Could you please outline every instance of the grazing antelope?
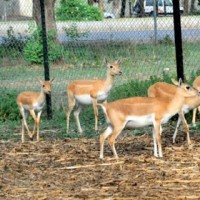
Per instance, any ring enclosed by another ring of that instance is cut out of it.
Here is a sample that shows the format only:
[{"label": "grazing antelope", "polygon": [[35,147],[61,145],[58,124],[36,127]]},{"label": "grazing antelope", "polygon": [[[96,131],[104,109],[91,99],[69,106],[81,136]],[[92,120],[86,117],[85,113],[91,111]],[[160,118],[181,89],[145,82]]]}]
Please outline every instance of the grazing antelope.
[{"label": "grazing antelope", "polygon": [[[53,80],[53,79],[49,81],[42,81],[38,79],[38,82],[39,80],[41,86],[41,90],[40,92],[28,91],[21,92],[17,97],[17,102],[20,112],[22,116],[22,143],[24,143],[25,139],[25,127],[27,131],[30,138],[34,138],[33,137],[35,134],[36,128],[37,130],[37,141],[39,141],[40,140],[39,131],[40,115],[41,117],[42,110],[45,104],[46,94],[49,94],[51,91],[51,84]],[[34,120],[34,128],[32,134],[31,131],[29,129],[26,121],[30,113]]]},{"label": "grazing antelope", "polygon": [[[181,121],[182,121],[186,131],[188,145],[192,144],[191,143],[189,131],[189,127],[186,120],[184,115],[193,109],[200,105],[200,96],[195,96],[191,97],[186,97],[183,104],[181,111],[178,113],[179,115],[177,123],[174,134],[173,135],[173,143],[175,143],[176,136],[177,134],[178,128],[180,125]],[[148,92],[148,96],[151,97],[158,97],[173,98],[173,97],[175,94],[177,89],[176,84],[177,86],[178,82],[174,80],[171,81],[175,84],[175,85],[174,85],[163,82],[158,82],[153,85],[149,87]]]},{"label": "grazing antelope", "polygon": [[72,111],[74,107],[76,102],[77,102],[77,108],[74,114],[77,124],[79,132],[82,133],[83,131],[80,124],[79,115],[81,111],[83,106],[92,104],[93,106],[95,117],[95,129],[97,132],[98,128],[98,116],[97,101],[107,101],[107,98],[113,85],[113,79],[115,75],[121,75],[122,73],[119,68],[120,62],[119,60],[114,61],[116,62],[108,63],[106,59],[107,71],[107,76],[105,80],[98,79],[94,80],[76,80],[69,84],[67,88],[68,102],[68,107],[66,112],[67,128],[67,133],[69,130],[69,122],[71,111]]},{"label": "grazing antelope", "polygon": [[[194,127],[196,124],[196,118],[197,108],[199,112],[200,112],[200,105],[199,103],[198,107],[195,107],[193,110],[193,114],[192,123]],[[200,76],[199,76],[194,80],[193,85],[193,87],[196,88],[200,93]]]},{"label": "grazing antelope", "polygon": [[126,126],[131,128],[136,127],[142,127],[150,125],[153,125],[154,157],[163,157],[161,142],[161,133],[162,131],[161,124],[166,123],[174,115],[180,111],[182,106],[184,102],[185,97],[194,96],[198,95],[198,91],[192,87],[186,84],[182,83],[181,78],[175,94],[172,98],[154,97],[133,97],[119,100],[109,103],[97,104],[102,107],[106,117],[109,124],[107,128],[100,136],[100,158],[103,159],[103,152],[105,139],[109,136],[109,143],[115,158],[119,158],[118,157],[115,147],[115,140],[117,137]]}]

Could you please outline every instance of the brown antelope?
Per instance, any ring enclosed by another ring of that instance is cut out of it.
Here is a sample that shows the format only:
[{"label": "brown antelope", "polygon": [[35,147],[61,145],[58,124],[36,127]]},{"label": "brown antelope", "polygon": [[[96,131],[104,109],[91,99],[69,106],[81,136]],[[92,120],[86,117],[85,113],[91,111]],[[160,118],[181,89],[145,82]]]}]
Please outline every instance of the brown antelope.
[{"label": "brown antelope", "polygon": [[109,103],[97,104],[102,107],[106,117],[109,124],[106,130],[101,134],[100,139],[100,158],[103,159],[103,152],[105,139],[109,136],[109,143],[115,158],[119,158],[118,157],[115,147],[115,140],[117,137],[126,126],[131,128],[136,127],[142,127],[150,125],[153,125],[154,157],[163,157],[161,142],[161,133],[162,131],[161,124],[166,123],[174,115],[180,111],[182,106],[184,102],[185,97],[194,96],[198,95],[198,91],[192,87],[184,83],[180,80],[177,88],[176,93],[171,99],[167,98],[159,97],[135,97],[124,99],[119,100]]},{"label": "brown antelope", "polygon": [[[198,107],[195,107],[193,110],[193,114],[192,123],[194,127],[196,124],[196,118],[197,108],[199,112],[200,112],[200,105],[199,103]],[[200,76],[199,76],[194,80],[193,85],[193,87],[196,88],[200,93]]]},{"label": "brown antelope", "polygon": [[107,101],[107,98],[113,85],[113,79],[115,75],[121,75],[122,73],[119,68],[120,62],[119,60],[114,61],[116,62],[108,63],[106,59],[107,71],[107,76],[105,80],[98,79],[92,80],[76,80],[69,84],[67,88],[68,102],[68,107],[66,112],[67,128],[67,133],[69,130],[69,122],[71,111],[72,111],[74,107],[76,102],[77,102],[77,108],[74,114],[77,124],[79,132],[82,133],[83,131],[80,124],[79,115],[81,111],[83,106],[92,104],[93,106],[95,117],[95,129],[97,132],[98,128],[98,116],[97,101]]},{"label": "brown antelope", "polygon": [[[174,134],[173,135],[173,143],[175,143],[176,136],[177,134],[178,128],[180,125],[181,121],[182,121],[186,131],[188,145],[192,144],[191,143],[189,131],[189,127],[186,120],[184,115],[193,109],[200,105],[200,96],[195,96],[191,97],[186,97],[183,104],[181,111],[180,110],[179,115],[177,123]],[[148,96],[151,97],[159,97],[172,98],[175,94],[177,89],[176,84],[177,86],[178,82],[174,80],[171,81],[175,84],[175,85],[174,85],[163,82],[158,82],[153,85],[149,87],[148,92]]]},{"label": "brown antelope", "polygon": [[[21,92],[17,97],[17,102],[20,112],[22,116],[22,143],[24,143],[25,139],[25,127],[27,131],[30,138],[34,138],[33,137],[35,134],[36,128],[37,130],[37,141],[41,140],[40,139],[39,132],[39,127],[40,119],[42,112],[42,110],[45,104],[46,94],[49,94],[51,91],[51,84],[53,80],[53,79],[49,81],[42,81],[38,79],[38,82],[39,80],[41,86],[41,90],[40,92],[28,91]],[[30,131],[26,121],[30,113],[34,120],[34,128],[32,134],[31,131]]]}]

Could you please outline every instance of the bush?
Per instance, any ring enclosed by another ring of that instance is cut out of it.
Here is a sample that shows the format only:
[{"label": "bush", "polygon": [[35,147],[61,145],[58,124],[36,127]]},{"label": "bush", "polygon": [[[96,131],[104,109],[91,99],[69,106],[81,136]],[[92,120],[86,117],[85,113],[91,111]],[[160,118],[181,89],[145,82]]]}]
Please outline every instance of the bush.
[{"label": "bush", "polygon": [[0,96],[0,121],[12,120],[12,121],[16,120],[20,118],[18,107],[16,103],[17,91],[8,89],[9,88],[4,88],[0,90],[1,95]]},{"label": "bush", "polygon": [[137,96],[147,96],[147,91],[150,86],[159,81],[164,82],[172,83],[171,80],[172,77],[167,74],[163,73],[163,77],[152,76],[149,80],[131,80],[124,84],[120,85],[111,91],[110,97],[109,101],[116,101],[114,100],[125,98]]},{"label": "bush", "polygon": [[60,3],[60,4],[56,11],[56,16],[58,20],[65,21],[93,21],[91,20],[99,21],[103,19],[103,15],[101,11],[98,8],[94,7],[91,6],[87,4],[82,0],[61,0]]},{"label": "bush", "polygon": [[[32,64],[42,64],[43,62],[43,48],[42,35],[42,31],[39,29],[37,29],[28,40],[28,41],[25,47],[24,48],[24,56],[26,60]],[[62,58],[62,54],[61,50],[60,45],[56,43],[55,39],[56,37],[56,33],[53,31],[49,31],[47,34],[48,52],[48,57],[50,62],[55,62],[61,59]]]},{"label": "bush", "polygon": [[26,41],[26,37],[24,37],[19,33],[16,35],[12,27],[8,27],[10,28],[7,31],[7,36],[2,38],[2,46],[6,49],[14,49],[20,52],[24,50],[23,49],[25,45]]},{"label": "bush", "polygon": [[68,28],[63,28],[63,31],[64,29],[66,35],[70,38],[71,41],[77,41],[82,37],[88,37],[88,32],[79,32],[78,29],[77,25],[75,23],[73,24]]}]

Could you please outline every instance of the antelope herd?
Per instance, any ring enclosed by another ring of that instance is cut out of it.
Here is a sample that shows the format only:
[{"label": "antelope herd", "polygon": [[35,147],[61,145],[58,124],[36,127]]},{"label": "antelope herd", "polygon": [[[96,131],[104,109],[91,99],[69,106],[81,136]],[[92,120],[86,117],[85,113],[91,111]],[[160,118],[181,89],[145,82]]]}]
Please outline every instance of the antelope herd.
[{"label": "antelope herd", "polygon": [[[104,155],[104,144],[106,139],[109,138],[109,144],[116,160],[119,157],[115,148],[115,140],[124,128],[144,127],[147,126],[152,125],[153,129],[152,131],[154,147],[154,157],[163,157],[161,141],[162,128],[162,124],[167,123],[170,118],[176,114],[179,116],[173,137],[173,144],[175,141],[179,125],[182,121],[186,132],[188,145],[192,144],[191,143],[188,124],[185,118],[185,114],[192,110],[193,110],[192,124],[195,126],[196,120],[196,115],[197,109],[200,113],[200,75],[195,79],[192,86],[182,82],[181,78],[179,81],[172,80],[172,84],[162,82],[158,82],[150,86],[147,91],[148,95],[147,97],[132,97],[118,100],[108,103],[107,99],[113,86],[114,76],[123,74],[120,68],[120,61],[108,62],[106,59],[107,71],[107,75],[105,79],[97,79],[89,80],[85,79],[72,81],[67,87],[68,104],[66,112],[66,129],[69,133],[70,115],[76,103],[77,107],[74,113],[78,130],[82,134],[83,130],[80,123],[79,115],[85,105],[92,105],[93,107],[95,120],[95,131],[98,131],[98,107],[101,107],[104,113],[108,125],[107,127],[100,136],[100,159],[103,159]],[[37,79],[41,86],[41,91],[39,92],[28,91],[22,92],[17,96],[17,102],[22,118],[22,135],[21,139],[23,144],[25,141],[25,129],[31,139],[34,137],[35,133],[37,133],[37,141],[40,141],[39,127],[40,123],[40,119],[45,102],[46,94],[51,93],[51,86],[53,79],[49,81],[42,81]],[[32,133],[30,130],[27,123],[27,119],[30,114],[34,120],[34,127]]]}]

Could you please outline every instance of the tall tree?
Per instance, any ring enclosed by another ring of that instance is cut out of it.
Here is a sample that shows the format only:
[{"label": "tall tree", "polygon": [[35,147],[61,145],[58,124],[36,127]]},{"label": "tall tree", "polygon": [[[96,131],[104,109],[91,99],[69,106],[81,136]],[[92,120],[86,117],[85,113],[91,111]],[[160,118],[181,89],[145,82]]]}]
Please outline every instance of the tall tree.
[{"label": "tall tree", "polygon": [[87,0],[88,4],[90,5],[94,5],[94,3],[98,3],[98,6],[100,10],[104,11],[104,0]]},{"label": "tall tree", "polygon": [[144,0],[139,0],[139,3],[141,7],[141,13],[140,14],[142,17],[145,16],[144,4]]},{"label": "tall tree", "polygon": [[94,3],[94,0],[88,0],[88,4],[91,5],[95,4]]},{"label": "tall tree", "polygon": [[194,13],[196,11],[195,8],[195,0],[191,0],[191,13]]},{"label": "tall tree", "polygon": [[98,6],[101,11],[104,11],[104,0],[98,0]]},{"label": "tall tree", "polygon": [[189,11],[189,5],[188,0],[184,0],[183,4],[184,10],[184,15],[188,15]]},{"label": "tall tree", "polygon": [[113,0],[113,13],[116,17],[120,17],[120,0]]},{"label": "tall tree", "polygon": [[[50,30],[56,30],[55,12],[54,9],[55,11],[54,7],[55,9],[55,4],[56,0],[44,0],[45,11],[45,15],[46,19],[45,17],[47,31]],[[40,4],[40,0],[33,0],[33,17],[36,22],[36,23],[38,27],[41,27],[41,13]]]},{"label": "tall tree", "polygon": [[121,6],[121,10],[120,17],[123,17],[121,18],[125,17],[126,4],[126,0],[122,0]]}]

